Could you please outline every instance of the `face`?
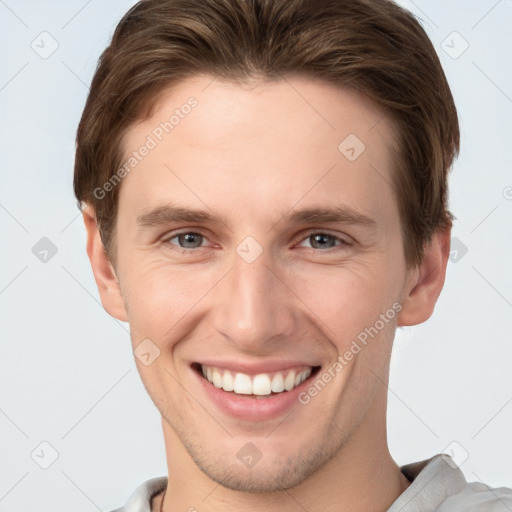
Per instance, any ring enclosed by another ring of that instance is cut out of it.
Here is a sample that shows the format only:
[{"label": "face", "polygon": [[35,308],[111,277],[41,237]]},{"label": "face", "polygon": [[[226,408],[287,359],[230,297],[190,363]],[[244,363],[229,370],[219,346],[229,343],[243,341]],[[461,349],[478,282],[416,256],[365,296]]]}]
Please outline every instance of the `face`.
[{"label": "face", "polygon": [[[360,438],[380,435],[385,421],[375,422],[377,408],[384,417],[385,387],[394,331],[408,313],[420,270],[406,271],[397,202],[393,189],[390,150],[395,141],[392,122],[365,96],[304,77],[241,86],[198,75],[167,92],[148,119],[132,127],[123,141],[127,159],[135,150],[145,154],[122,181],[116,230],[116,285],[99,287],[105,307],[114,315],[130,322],[133,350],[152,354],[136,360],[143,383],[163,418],[168,442],[191,459],[207,476],[226,487],[246,491],[271,491],[295,486],[341,454],[348,440],[360,432]],[[171,128],[164,124],[175,113]]]}]

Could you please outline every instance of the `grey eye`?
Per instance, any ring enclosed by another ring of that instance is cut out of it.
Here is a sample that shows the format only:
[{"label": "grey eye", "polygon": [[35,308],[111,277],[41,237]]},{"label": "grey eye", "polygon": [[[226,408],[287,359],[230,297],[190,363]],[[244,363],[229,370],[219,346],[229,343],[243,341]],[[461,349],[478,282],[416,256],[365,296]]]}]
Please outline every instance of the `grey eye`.
[{"label": "grey eye", "polygon": [[312,247],[316,249],[329,248],[336,246],[336,237],[327,234],[319,233],[317,234],[309,235],[308,239]]},{"label": "grey eye", "polygon": [[178,239],[178,245],[183,248],[197,248],[201,246],[203,241],[203,236],[197,233],[189,232],[191,233],[184,233],[180,234],[169,240],[170,243],[173,240]]}]

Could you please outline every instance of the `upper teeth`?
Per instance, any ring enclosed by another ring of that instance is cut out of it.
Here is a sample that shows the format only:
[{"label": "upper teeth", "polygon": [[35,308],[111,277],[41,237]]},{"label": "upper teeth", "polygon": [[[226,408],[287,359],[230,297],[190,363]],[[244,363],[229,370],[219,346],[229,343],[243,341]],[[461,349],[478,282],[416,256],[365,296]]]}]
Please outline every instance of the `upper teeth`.
[{"label": "upper teeth", "polygon": [[221,388],[226,391],[233,391],[238,394],[257,395],[269,395],[273,392],[277,393],[291,390],[309,377],[312,371],[312,367],[285,370],[281,372],[263,373],[252,376],[239,372],[235,373],[225,369],[201,365],[202,372],[204,377],[217,388]]}]

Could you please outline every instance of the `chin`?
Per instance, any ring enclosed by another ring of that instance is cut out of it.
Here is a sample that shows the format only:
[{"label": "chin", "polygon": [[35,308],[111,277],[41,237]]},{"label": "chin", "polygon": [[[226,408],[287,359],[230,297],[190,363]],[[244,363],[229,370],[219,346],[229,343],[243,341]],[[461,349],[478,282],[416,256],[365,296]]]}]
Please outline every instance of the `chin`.
[{"label": "chin", "polygon": [[[261,458],[248,467],[242,461],[244,453],[242,449],[230,456],[226,454],[226,450],[219,454],[212,454],[206,457],[204,450],[195,450],[196,446],[187,450],[197,466],[206,476],[220,485],[235,491],[253,493],[268,493],[284,491],[296,487],[318,470],[328,463],[337,452],[338,447],[330,446],[325,446],[323,451],[319,445],[306,450],[300,447],[295,447],[295,453],[288,455],[272,453],[266,454],[260,452]],[[244,448],[251,446],[251,442],[245,444]],[[246,452],[250,453],[252,448],[247,448]]]}]

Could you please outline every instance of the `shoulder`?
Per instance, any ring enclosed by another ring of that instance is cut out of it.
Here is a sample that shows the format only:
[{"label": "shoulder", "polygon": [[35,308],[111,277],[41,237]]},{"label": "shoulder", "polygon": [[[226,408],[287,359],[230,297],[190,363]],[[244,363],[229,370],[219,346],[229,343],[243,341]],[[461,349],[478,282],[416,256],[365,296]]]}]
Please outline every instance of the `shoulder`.
[{"label": "shoulder", "polygon": [[412,483],[392,505],[387,512],[418,512],[422,511],[439,512],[512,512],[512,489],[504,487],[494,488],[482,483],[476,482],[468,483],[463,473],[449,454],[443,453],[422,461],[409,464],[400,468],[402,473]]},{"label": "shoulder", "polygon": [[501,512],[512,511],[512,489],[506,487],[492,488],[482,483],[472,482],[466,484],[459,492],[447,498],[437,510],[437,512],[456,512],[460,511],[469,512]]},{"label": "shoulder", "polygon": [[167,487],[167,477],[157,477],[146,481],[139,486],[131,495],[125,505],[110,512],[151,512],[152,508],[152,499]]}]

